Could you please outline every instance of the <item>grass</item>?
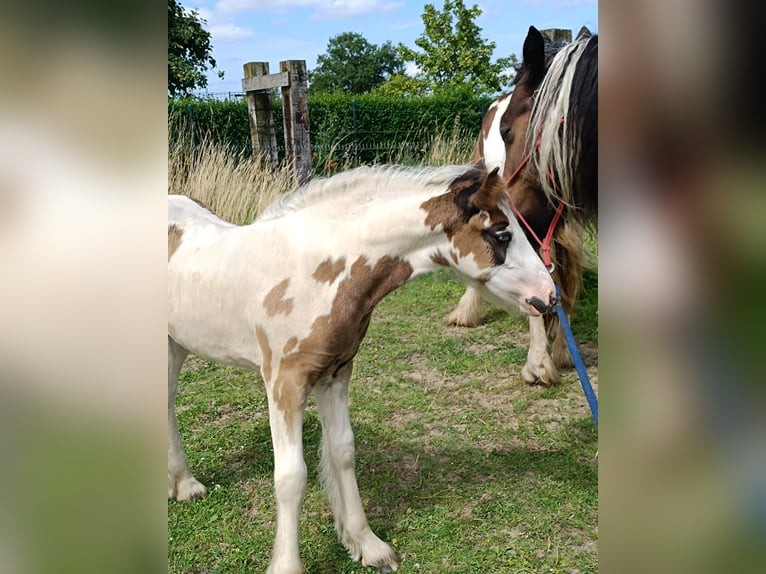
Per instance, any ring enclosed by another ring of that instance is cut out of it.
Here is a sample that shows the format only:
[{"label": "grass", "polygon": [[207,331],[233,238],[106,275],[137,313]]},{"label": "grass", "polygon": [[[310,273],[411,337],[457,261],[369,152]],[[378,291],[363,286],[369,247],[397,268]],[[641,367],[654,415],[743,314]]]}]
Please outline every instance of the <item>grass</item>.
[{"label": "grass", "polygon": [[[400,559],[400,572],[595,572],[597,568],[597,435],[574,371],[565,371],[562,385],[549,389],[524,386],[517,375],[525,358],[526,320],[487,307],[487,323],[477,329],[448,328],[442,320],[463,291],[446,273],[422,277],[395,291],[378,306],[367,336],[358,355],[350,393],[350,410],[356,438],[358,484],[372,528],[395,547]],[[191,358],[182,373],[177,404],[180,427],[193,472],[211,491],[206,499],[193,503],[168,503],[169,572],[263,572],[269,561],[275,525],[271,448],[266,402],[259,375]],[[331,512],[317,477],[320,426],[314,405],[309,403],[304,430],[308,483],[301,524],[301,555],[308,573],[346,573],[366,571],[348,558],[335,536]],[[598,334],[593,314],[578,312],[572,323],[580,333]],[[596,293],[587,290],[581,309],[590,310]],[[595,357],[586,355],[592,380],[597,383]],[[595,347],[595,337],[577,341]]]},{"label": "grass", "polygon": [[[377,306],[368,334],[356,358],[350,393],[350,410],[357,448],[356,468],[360,491],[373,530],[396,549],[402,573],[513,573],[536,572],[587,573],[597,571],[597,433],[574,370],[564,370],[561,385],[552,388],[528,387],[518,377],[526,356],[528,336],[527,320],[485,305],[485,325],[474,329],[447,327],[442,320],[463,294],[463,288],[444,272],[418,278],[392,293]],[[266,401],[259,375],[190,357],[182,373],[176,402],[180,429],[193,473],[210,489],[207,498],[193,503],[168,502],[168,572],[183,573],[265,571],[270,558],[276,521],[272,482],[273,464]],[[269,171],[247,160],[204,145],[193,154],[180,148],[169,151],[169,192],[190,194],[233,222],[249,222],[277,194],[291,189],[287,170]],[[331,511],[317,479],[320,426],[314,406],[310,401],[304,423],[304,449],[309,479],[301,516],[300,551],[308,574],[371,572],[350,560],[336,538]],[[597,272],[586,271],[584,294],[572,318],[572,327],[597,390]],[[469,151],[433,142],[430,165],[466,162]],[[595,236],[587,237],[588,248],[598,257]]]}]

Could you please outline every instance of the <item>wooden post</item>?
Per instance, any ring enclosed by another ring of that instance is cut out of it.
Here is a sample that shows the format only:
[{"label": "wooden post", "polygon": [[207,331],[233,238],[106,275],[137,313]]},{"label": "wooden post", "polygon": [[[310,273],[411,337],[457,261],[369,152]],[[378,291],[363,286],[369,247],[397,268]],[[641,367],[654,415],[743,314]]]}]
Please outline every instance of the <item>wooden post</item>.
[{"label": "wooden post", "polygon": [[[262,158],[275,170],[278,166],[278,153],[275,129],[273,119],[271,89],[265,90],[246,90],[253,157],[258,159]],[[250,78],[269,75],[269,64],[265,62],[250,62],[244,64],[244,77],[243,84]]]},{"label": "wooden post", "polygon": [[299,184],[303,184],[310,178],[311,172],[310,126],[308,113],[307,90],[307,75],[306,62],[302,60],[280,61],[280,71],[288,74],[289,81],[287,86],[282,87],[284,125],[287,161],[295,173]]},{"label": "wooden post", "polygon": [[559,42],[570,43],[572,42],[572,34],[571,30],[554,28],[550,29],[541,30],[541,34],[544,36],[546,43],[555,43]]}]

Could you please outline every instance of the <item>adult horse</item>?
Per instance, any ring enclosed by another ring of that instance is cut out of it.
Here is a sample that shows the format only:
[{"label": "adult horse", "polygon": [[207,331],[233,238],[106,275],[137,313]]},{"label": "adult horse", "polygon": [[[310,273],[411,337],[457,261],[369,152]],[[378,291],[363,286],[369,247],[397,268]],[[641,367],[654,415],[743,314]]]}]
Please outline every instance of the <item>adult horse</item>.
[{"label": "adult horse", "polygon": [[[523,46],[523,59],[513,92],[492,103],[483,119],[483,125],[472,156],[473,161],[483,160],[488,168],[500,167],[507,181],[510,201],[529,238],[538,248],[546,264],[552,263],[554,280],[559,287],[563,310],[571,314],[582,285],[583,261],[583,229],[587,223],[597,223],[597,168],[598,38],[585,31],[572,43],[562,46],[547,46],[540,32],[531,26]],[[560,325],[555,315],[529,318],[530,340],[527,361],[521,372],[522,379],[529,384],[553,384],[560,380],[559,368],[571,361]],[[469,286],[455,310],[448,316],[447,321],[456,325],[476,326],[481,320],[481,293]],[[550,355],[548,349],[548,334],[555,334]]]},{"label": "adult horse", "polygon": [[278,200],[252,224],[240,227],[226,223],[191,199],[181,196],[169,196],[168,430],[168,498],[186,501],[204,496],[206,488],[191,475],[177,426],[174,403],[180,369],[189,352],[223,363],[260,370],[266,390],[273,447],[277,522],[270,574],[291,574],[303,571],[298,550],[299,514],[306,483],[306,468],[303,457],[302,426],[307,397],[313,390],[322,427],[321,476],[334,513],[336,532],[352,558],[387,573],[398,568],[392,548],[372,533],[363,510],[355,476],[353,435],[348,414],[348,387],[353,361],[377,303],[390,292],[418,275],[447,267],[501,308],[539,315],[555,303],[555,287],[545,267],[526,238],[508,203],[505,183],[497,169],[489,172],[482,165],[419,169],[361,167],[323,180],[317,180]]}]

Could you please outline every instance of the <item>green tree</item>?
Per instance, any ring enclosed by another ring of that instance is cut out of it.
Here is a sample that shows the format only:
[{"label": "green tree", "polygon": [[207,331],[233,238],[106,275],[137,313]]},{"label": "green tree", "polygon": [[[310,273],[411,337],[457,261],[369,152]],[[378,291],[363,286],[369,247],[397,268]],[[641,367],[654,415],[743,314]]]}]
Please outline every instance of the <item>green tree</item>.
[{"label": "green tree", "polygon": [[309,90],[313,93],[325,93],[339,91],[359,94],[368,92],[383,83],[391,76],[404,70],[404,64],[396,48],[389,41],[381,46],[369,43],[361,34],[354,32],[344,32],[333,37],[329,40],[326,53],[317,57],[317,65],[309,74]]},{"label": "green tree", "polygon": [[[196,10],[190,11],[185,9],[175,0],[168,0],[168,91],[170,95],[183,95],[196,88],[203,88],[207,86],[206,70],[215,68],[216,62],[211,54],[212,50],[210,33],[203,28],[204,21]],[[219,77],[223,77],[223,71],[218,71]]]},{"label": "green tree", "polygon": [[496,46],[495,42],[485,40],[481,35],[482,30],[474,21],[483,12],[477,5],[467,8],[462,0],[445,0],[443,10],[437,10],[433,4],[426,4],[421,17],[426,29],[414,42],[420,51],[400,44],[397,49],[406,62],[414,62],[419,71],[415,78],[422,80],[427,87],[426,92],[434,93],[448,91],[452,92],[464,90],[477,95],[493,94],[505,88],[510,82],[516,60],[515,55],[499,58],[493,63],[491,59]]}]

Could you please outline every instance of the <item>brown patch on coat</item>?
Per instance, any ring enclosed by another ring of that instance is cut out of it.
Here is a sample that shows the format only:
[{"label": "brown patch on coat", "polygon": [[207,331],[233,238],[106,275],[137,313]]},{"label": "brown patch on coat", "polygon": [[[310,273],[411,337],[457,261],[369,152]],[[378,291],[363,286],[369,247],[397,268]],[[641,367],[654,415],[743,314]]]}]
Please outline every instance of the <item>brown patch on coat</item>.
[{"label": "brown patch on coat", "polygon": [[168,261],[170,261],[172,257],[179,245],[180,245],[183,233],[183,230],[174,224],[168,225]]},{"label": "brown patch on coat", "polygon": [[256,325],[256,338],[262,353],[262,363],[261,367],[263,376],[266,382],[270,382],[272,375],[272,360],[273,354],[269,343],[267,334],[261,325]]},{"label": "brown patch on coat", "polygon": [[430,255],[431,260],[438,265],[448,267],[450,266],[449,260],[439,251],[438,251]]},{"label": "brown patch on coat", "polygon": [[292,298],[284,299],[289,285],[289,278],[284,280],[271,289],[262,302],[268,316],[273,317],[278,314],[289,315],[292,311],[294,302]]},{"label": "brown patch on coat", "polygon": [[279,409],[285,416],[288,426],[292,426],[293,417],[297,415],[297,409],[304,405],[311,388],[322,378],[335,375],[352,361],[367,331],[374,308],[386,295],[408,280],[412,276],[413,268],[407,261],[399,258],[384,256],[371,265],[363,255],[352,264],[349,275],[339,283],[329,314],[316,318],[307,337],[299,341],[296,348],[291,345],[292,352],[281,359],[274,386],[274,398]]},{"label": "brown patch on coat", "polygon": [[283,355],[287,355],[294,350],[298,343],[298,338],[294,336],[288,339],[284,346],[283,351]]},{"label": "brown patch on coat", "polygon": [[346,257],[339,258],[335,263],[330,256],[319,264],[312,275],[315,280],[320,283],[326,283],[330,284],[334,282],[337,277],[342,273],[345,268]]},{"label": "brown patch on coat", "polygon": [[488,268],[496,266],[492,249],[484,232],[491,226],[500,223],[508,224],[508,218],[496,205],[506,192],[505,184],[496,169],[489,173],[480,164],[459,177],[450,185],[449,192],[430,199],[420,206],[427,214],[424,223],[433,229],[440,225],[460,257],[465,257],[472,253],[478,266]]}]

